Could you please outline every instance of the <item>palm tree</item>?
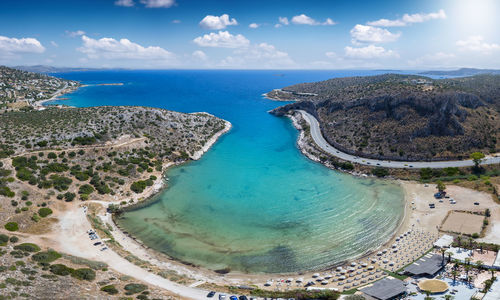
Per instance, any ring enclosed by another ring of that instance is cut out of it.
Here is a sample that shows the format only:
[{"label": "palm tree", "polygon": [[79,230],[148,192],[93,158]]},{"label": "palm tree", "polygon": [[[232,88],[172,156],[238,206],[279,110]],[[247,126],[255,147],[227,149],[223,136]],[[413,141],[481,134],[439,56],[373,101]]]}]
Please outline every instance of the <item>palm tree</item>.
[{"label": "palm tree", "polygon": [[476,262],[476,267],[480,270],[481,270],[483,265],[484,265],[484,262],[480,260],[479,260],[477,261]]},{"label": "palm tree", "polygon": [[461,242],[462,238],[463,237],[459,236],[457,238],[458,249],[459,248],[461,247]]},{"label": "palm tree", "polygon": [[444,264],[446,249],[442,248],[441,247],[440,251],[442,255],[442,265],[444,265]]},{"label": "palm tree", "polygon": [[444,296],[444,298],[445,300],[449,300],[454,299],[454,296],[448,294]]},{"label": "palm tree", "polygon": [[449,264],[451,260],[451,256],[453,253],[449,251],[446,252],[446,253],[448,256],[448,262]]},{"label": "palm tree", "polygon": [[466,278],[467,282],[469,281],[469,277],[468,274],[471,268],[471,267],[470,265],[466,265],[465,268],[466,274]]},{"label": "palm tree", "polygon": [[495,270],[494,269],[490,269],[491,273],[491,279],[493,280],[495,274]]},{"label": "palm tree", "polygon": [[470,236],[469,238],[469,246],[472,250],[473,241],[474,241]]},{"label": "palm tree", "polygon": [[456,278],[458,274],[458,272],[456,270],[452,270],[451,275],[452,273],[453,279],[453,283],[455,283],[456,282]]},{"label": "palm tree", "polygon": [[466,265],[469,265],[471,261],[471,258],[470,257],[466,257],[465,260]]}]

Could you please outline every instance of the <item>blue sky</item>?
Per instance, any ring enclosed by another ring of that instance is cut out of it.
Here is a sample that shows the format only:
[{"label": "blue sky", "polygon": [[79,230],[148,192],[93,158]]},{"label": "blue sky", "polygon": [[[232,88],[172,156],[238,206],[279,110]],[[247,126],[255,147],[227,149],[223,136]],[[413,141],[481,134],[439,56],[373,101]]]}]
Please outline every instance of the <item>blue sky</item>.
[{"label": "blue sky", "polygon": [[27,65],[42,64],[58,66],[87,67],[158,68],[315,69],[377,68],[428,69],[463,67],[500,68],[500,1],[490,0],[350,1],[307,1],[289,0],[285,1],[185,0],[49,0],[43,1],[1,0],[0,5],[0,65]]}]

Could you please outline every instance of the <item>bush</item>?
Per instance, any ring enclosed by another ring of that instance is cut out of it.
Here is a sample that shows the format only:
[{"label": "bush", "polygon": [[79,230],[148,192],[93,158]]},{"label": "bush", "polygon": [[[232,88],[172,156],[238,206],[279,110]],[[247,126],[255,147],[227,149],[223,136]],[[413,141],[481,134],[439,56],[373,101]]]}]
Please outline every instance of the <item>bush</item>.
[{"label": "bush", "polygon": [[101,291],[103,291],[111,295],[114,295],[119,293],[119,292],[115,287],[114,285],[108,285],[103,287],[102,286]]},{"label": "bush", "polygon": [[46,217],[52,214],[53,212],[50,208],[44,207],[39,209],[38,214],[42,217]]},{"label": "bush", "polygon": [[472,236],[472,238],[476,239],[479,238],[480,235],[477,233],[473,233]]},{"label": "bush", "polygon": [[0,234],[0,246],[4,246],[8,243],[9,239],[9,237],[8,236],[4,234]]},{"label": "bush", "polygon": [[132,183],[131,187],[130,187],[133,192],[138,193],[138,194],[143,192],[147,185],[146,181],[141,181],[143,180]]},{"label": "bush", "polygon": [[11,231],[17,231],[19,228],[17,223],[15,222],[10,222],[6,223],[4,227],[5,227],[6,230]]},{"label": "bush", "polygon": [[50,266],[50,272],[56,275],[62,276],[66,276],[72,274],[74,270],[74,269],[68,267],[62,264],[54,264]]},{"label": "bush", "polygon": [[384,177],[388,175],[389,173],[389,171],[385,168],[380,167],[376,167],[370,172],[374,175],[378,177]]},{"label": "bush", "polygon": [[32,258],[35,261],[41,263],[50,263],[56,260],[61,257],[61,254],[53,250],[48,250],[46,251],[40,252],[33,255]]},{"label": "bush", "polygon": [[37,252],[41,250],[39,246],[35,244],[31,243],[24,243],[14,246],[15,251],[16,250],[19,250],[29,252]]},{"label": "bush", "polygon": [[9,240],[10,240],[11,243],[17,243],[19,240],[20,239],[16,236],[11,236]]},{"label": "bush", "polygon": [[81,186],[80,185],[78,193],[81,194],[87,194],[87,195],[91,194],[94,190],[94,188],[89,184],[85,184]]},{"label": "bush", "polygon": [[139,293],[147,289],[147,286],[143,284],[133,283],[132,283],[125,285],[125,287],[124,288],[126,292],[126,295],[131,295],[137,293]]},{"label": "bush", "polygon": [[81,268],[73,271],[71,275],[75,278],[82,280],[92,281],[95,279],[96,275],[95,271],[89,268]]}]

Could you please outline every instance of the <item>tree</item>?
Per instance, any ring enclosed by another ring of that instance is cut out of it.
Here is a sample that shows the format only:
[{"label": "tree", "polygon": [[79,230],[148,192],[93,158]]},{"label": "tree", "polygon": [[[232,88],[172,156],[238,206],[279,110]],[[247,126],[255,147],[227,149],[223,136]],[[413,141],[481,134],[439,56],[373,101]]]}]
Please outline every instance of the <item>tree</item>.
[{"label": "tree", "polygon": [[446,251],[447,253],[446,249],[442,248],[441,247],[440,251],[442,255],[442,263],[444,266],[445,256]]},{"label": "tree", "polygon": [[452,270],[451,275],[452,273],[453,279],[453,283],[455,283],[456,282],[456,278],[458,274],[458,272],[456,270]]},{"label": "tree", "polygon": [[450,300],[455,298],[451,295],[448,294],[444,296],[444,299],[446,300]]},{"label": "tree", "polygon": [[482,267],[484,264],[484,262],[480,260],[479,260],[477,261],[476,262],[476,266],[478,269],[482,269]]},{"label": "tree", "polygon": [[470,158],[473,160],[475,167],[476,170],[479,169],[479,166],[483,158],[484,160],[485,156],[483,153],[479,152],[475,152],[470,154]]},{"label": "tree", "polygon": [[451,257],[453,253],[449,251],[446,252],[446,253],[448,256],[448,263],[450,263],[451,259]]},{"label": "tree", "polygon": [[445,184],[440,180],[439,180],[435,183],[437,184],[436,187],[440,193],[441,192],[444,191],[446,188]]}]

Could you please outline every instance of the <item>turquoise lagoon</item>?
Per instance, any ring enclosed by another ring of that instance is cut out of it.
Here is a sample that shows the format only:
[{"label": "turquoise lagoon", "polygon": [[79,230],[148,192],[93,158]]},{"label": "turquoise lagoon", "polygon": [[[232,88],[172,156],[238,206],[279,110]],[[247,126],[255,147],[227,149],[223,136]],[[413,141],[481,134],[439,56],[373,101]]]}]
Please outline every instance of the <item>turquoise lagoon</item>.
[{"label": "turquoise lagoon", "polygon": [[145,105],[185,112],[206,111],[233,123],[233,129],[224,136],[199,160],[167,170],[168,187],[149,205],[127,213],[119,220],[121,226],[149,246],[174,258],[214,270],[228,268],[244,272],[292,272],[325,268],[336,263],[358,256],[386,242],[400,223],[404,210],[403,192],[396,183],[368,178],[360,178],[330,170],[305,158],[296,147],[297,132],[288,119],[271,116],[267,111],[283,104],[264,99],[261,93],[295,83],[322,80],[334,77],[378,74],[382,72],[344,71],[114,71],[65,73],[56,75],[90,84],[122,82],[124,86],[91,86],[82,88],[67,97],[71,99],[55,102],[77,106],[110,105]]}]

